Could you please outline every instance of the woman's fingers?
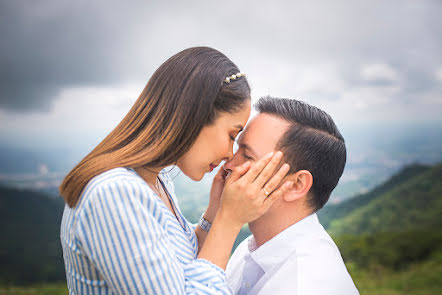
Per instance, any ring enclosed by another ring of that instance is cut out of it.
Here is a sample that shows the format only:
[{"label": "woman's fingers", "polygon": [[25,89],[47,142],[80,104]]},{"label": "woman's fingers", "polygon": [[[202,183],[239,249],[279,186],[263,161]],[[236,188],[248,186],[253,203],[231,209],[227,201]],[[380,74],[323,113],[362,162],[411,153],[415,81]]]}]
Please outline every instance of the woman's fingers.
[{"label": "woman's fingers", "polygon": [[293,186],[293,182],[291,181],[287,181],[267,197],[264,201],[264,210],[267,211],[274,202],[281,197]]},{"label": "woman's fingers", "polygon": [[282,180],[287,174],[290,169],[290,166],[286,163],[281,166],[281,167],[277,172],[268,182],[263,185],[264,190],[270,194],[278,187]]},{"label": "woman's fingers", "polygon": [[224,182],[227,175],[227,172],[222,168],[224,167],[220,167],[218,171],[213,180],[216,181],[221,182],[219,181]]},{"label": "woman's fingers", "polygon": [[266,166],[272,159],[274,156],[274,152],[271,152],[256,162],[244,176],[242,179],[247,183],[251,183],[255,181],[255,180],[262,171]]},{"label": "woman's fingers", "polygon": [[[282,152],[278,151],[272,158],[270,161],[264,168],[254,181],[257,186],[261,188],[262,187],[267,183],[274,173],[275,170],[279,164],[282,158]],[[266,189],[268,192],[272,192],[270,191]],[[277,187],[273,187],[273,189],[275,188]]]},{"label": "woman's fingers", "polygon": [[239,166],[233,169],[232,172],[228,178],[230,182],[234,182],[240,178],[242,176],[249,170],[250,166],[250,161],[246,161],[246,162]]}]

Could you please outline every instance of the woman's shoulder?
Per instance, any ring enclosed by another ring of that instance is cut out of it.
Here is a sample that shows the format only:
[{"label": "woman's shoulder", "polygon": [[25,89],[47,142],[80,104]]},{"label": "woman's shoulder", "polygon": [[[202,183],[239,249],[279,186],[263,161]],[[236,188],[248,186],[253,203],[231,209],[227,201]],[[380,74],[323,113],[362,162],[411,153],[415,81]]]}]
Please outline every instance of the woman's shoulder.
[{"label": "woman's shoulder", "polygon": [[[108,170],[97,175],[90,180],[83,191],[80,200],[80,204],[82,203],[89,202],[94,199],[96,200],[102,197],[108,198],[110,195],[121,194],[125,194],[128,192],[137,192],[141,194],[151,195],[151,189],[137,173],[133,169],[124,167],[119,167]],[[128,195],[136,195],[131,193]]]},{"label": "woman's shoulder", "polygon": [[106,171],[99,174],[92,178],[88,183],[87,187],[91,188],[103,186],[107,186],[110,184],[116,185],[114,184],[130,183],[134,183],[145,184],[144,182],[132,168],[121,167],[117,167]]}]

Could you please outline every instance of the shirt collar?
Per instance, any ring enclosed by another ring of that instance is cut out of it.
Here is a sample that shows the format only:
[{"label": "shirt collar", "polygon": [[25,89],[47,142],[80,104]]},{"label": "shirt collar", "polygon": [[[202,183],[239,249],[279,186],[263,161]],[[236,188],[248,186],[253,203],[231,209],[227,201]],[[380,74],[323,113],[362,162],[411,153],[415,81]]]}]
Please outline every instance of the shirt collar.
[{"label": "shirt collar", "polygon": [[295,251],[300,241],[305,238],[305,236],[315,232],[315,228],[320,224],[315,212],[289,227],[259,247],[257,248],[255,239],[252,236],[248,242],[249,249],[251,258],[266,272],[273,267],[281,263]]}]

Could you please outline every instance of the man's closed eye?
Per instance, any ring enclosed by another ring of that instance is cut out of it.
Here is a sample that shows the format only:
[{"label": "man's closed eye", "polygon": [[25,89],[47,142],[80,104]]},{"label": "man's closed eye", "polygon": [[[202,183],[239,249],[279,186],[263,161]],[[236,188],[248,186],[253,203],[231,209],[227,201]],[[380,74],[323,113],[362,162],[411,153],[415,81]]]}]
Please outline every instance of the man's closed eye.
[{"label": "man's closed eye", "polygon": [[248,160],[253,160],[253,158],[249,156],[245,153],[243,152],[242,154],[245,159]]}]

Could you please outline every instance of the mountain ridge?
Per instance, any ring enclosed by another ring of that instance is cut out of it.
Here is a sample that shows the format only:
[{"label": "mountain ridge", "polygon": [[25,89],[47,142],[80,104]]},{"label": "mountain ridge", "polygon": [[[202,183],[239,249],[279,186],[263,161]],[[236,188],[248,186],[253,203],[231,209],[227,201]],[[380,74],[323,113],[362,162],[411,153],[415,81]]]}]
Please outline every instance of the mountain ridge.
[{"label": "mountain ridge", "polygon": [[414,163],[404,167],[398,172],[392,176],[383,183],[377,186],[368,192],[351,197],[337,204],[328,204],[317,213],[322,225],[327,229],[329,228],[331,220],[342,218],[349,214],[354,210],[367,204],[392,188],[425,171],[428,171],[433,166],[416,163]]},{"label": "mountain ridge", "polygon": [[[385,190],[380,190],[380,194],[372,195],[370,200],[365,204],[347,212],[344,216],[332,219],[327,229],[331,235],[337,236],[342,234],[351,235],[371,234],[379,232],[439,229],[442,225],[442,216],[440,213],[442,206],[442,162],[427,169],[415,166],[410,169],[404,169],[405,173],[399,173],[396,177],[391,179],[398,183]],[[418,169],[422,172],[417,173]],[[401,181],[400,176],[404,177]]]}]

